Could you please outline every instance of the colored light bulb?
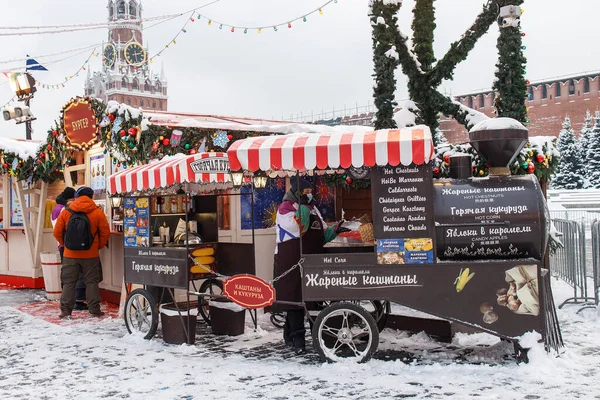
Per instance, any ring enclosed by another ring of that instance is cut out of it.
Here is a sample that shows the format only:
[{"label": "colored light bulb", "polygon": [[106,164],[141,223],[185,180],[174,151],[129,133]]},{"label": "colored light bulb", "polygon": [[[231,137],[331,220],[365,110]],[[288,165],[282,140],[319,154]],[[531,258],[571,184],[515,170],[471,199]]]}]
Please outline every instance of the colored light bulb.
[{"label": "colored light bulb", "polygon": [[231,29],[231,32],[234,32],[235,30],[235,29],[233,26]]},{"label": "colored light bulb", "polygon": [[247,28],[244,29],[244,34],[247,34]]},{"label": "colored light bulb", "polygon": [[260,27],[257,31],[258,34],[260,34],[262,30]]},{"label": "colored light bulb", "polygon": [[307,18],[305,17],[303,17],[303,22],[306,22],[307,20]]},{"label": "colored light bulb", "polygon": [[323,12],[322,9],[319,9],[319,14],[321,14],[322,16]]},{"label": "colored light bulb", "polygon": [[273,28],[276,33],[278,30],[276,26]]},{"label": "colored light bulb", "polygon": [[525,46],[520,47],[523,49],[521,50],[526,50],[527,47]]},{"label": "colored light bulb", "polygon": [[291,28],[292,26],[292,24],[290,23],[288,23],[288,28]]},{"label": "colored light bulb", "polygon": [[522,32],[521,35],[523,37],[527,36],[526,35],[526,33]]}]

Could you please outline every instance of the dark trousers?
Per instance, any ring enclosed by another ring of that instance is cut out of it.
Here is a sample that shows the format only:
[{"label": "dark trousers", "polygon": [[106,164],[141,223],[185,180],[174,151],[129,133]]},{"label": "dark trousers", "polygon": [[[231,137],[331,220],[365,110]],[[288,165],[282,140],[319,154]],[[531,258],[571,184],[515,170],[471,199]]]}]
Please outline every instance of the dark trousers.
[{"label": "dark trousers", "polygon": [[[85,282],[83,277],[83,273],[79,273],[78,279],[75,286],[75,300],[78,302],[85,302],[86,298],[86,287]],[[60,247],[59,250],[61,259],[61,263],[63,262],[64,252],[64,247]],[[62,286],[62,281],[61,284]]]},{"label": "dark trousers", "polygon": [[294,349],[305,349],[305,331],[304,318],[305,316],[304,309],[295,309],[293,310],[288,310],[286,314],[286,318],[283,331],[285,344],[293,345]]},{"label": "dark trousers", "polygon": [[64,257],[61,273],[61,280],[63,284],[63,289],[60,301],[60,305],[62,313],[70,314],[75,304],[75,290],[79,274],[82,274],[86,287],[85,291],[89,313],[97,313],[100,309],[101,300],[99,286],[101,278],[100,262],[99,258],[79,259]]}]

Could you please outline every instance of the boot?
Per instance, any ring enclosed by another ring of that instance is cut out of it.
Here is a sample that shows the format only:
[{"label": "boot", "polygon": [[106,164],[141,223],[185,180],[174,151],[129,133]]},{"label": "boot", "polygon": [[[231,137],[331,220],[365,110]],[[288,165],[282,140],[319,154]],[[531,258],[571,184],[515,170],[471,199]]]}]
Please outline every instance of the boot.
[{"label": "boot", "polygon": [[290,334],[290,328],[289,323],[286,316],[286,319],[283,328],[283,334],[284,342],[287,347],[292,347],[293,345],[293,340],[291,335]]},{"label": "boot", "polygon": [[292,334],[293,342],[294,352],[296,355],[300,355],[306,353],[305,344],[305,330],[303,329],[301,330],[295,331],[293,335]]}]

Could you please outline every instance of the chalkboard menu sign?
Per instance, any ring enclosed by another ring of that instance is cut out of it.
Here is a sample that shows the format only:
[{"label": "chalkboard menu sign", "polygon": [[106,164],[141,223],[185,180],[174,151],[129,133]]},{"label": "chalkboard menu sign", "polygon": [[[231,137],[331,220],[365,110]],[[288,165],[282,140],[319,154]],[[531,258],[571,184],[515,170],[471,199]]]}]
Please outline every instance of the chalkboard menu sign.
[{"label": "chalkboard menu sign", "polygon": [[545,248],[545,239],[547,235],[544,217],[546,206],[539,184],[534,176],[521,176],[517,177],[494,177],[457,181],[435,186],[435,196],[437,236],[437,255],[441,259],[522,258],[529,257],[541,259]]},{"label": "chalkboard menu sign", "polygon": [[189,284],[188,277],[187,249],[151,248],[125,248],[124,250],[124,274],[125,282],[132,283],[156,286],[182,288],[187,289]]},{"label": "chalkboard menu sign", "polygon": [[371,181],[374,232],[377,243],[377,258],[378,264],[417,264],[434,262],[433,241],[433,204],[432,173],[430,165],[411,166],[381,167],[372,170]]}]

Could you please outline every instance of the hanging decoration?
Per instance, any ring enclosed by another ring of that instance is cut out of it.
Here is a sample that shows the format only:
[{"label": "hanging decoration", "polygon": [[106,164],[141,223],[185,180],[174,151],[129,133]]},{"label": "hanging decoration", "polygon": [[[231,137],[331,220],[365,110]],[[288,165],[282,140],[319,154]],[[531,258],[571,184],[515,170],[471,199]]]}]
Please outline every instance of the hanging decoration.
[{"label": "hanging decoration", "polygon": [[174,37],[169,42],[164,45],[162,49],[152,56],[148,58],[149,63],[153,63],[154,59],[159,56],[170,47],[177,44],[177,40],[182,34],[186,34],[189,28],[189,24],[199,21],[206,21],[206,26],[216,26],[219,30],[223,30],[224,27],[232,33],[239,32],[247,34],[251,31],[261,34],[265,28],[272,28],[273,32],[278,32],[278,27],[285,26],[292,28],[294,22],[298,21],[307,22],[309,16],[317,13],[321,15],[324,14],[323,9],[332,3],[336,4],[339,0],[329,0],[317,8],[292,19],[273,24],[267,24],[260,26],[239,26],[217,21],[208,16],[199,13],[194,19],[195,11],[190,14],[186,21]]},{"label": "hanging decoration", "polygon": [[226,131],[220,130],[219,130],[214,133],[213,134],[213,144],[218,147],[225,148],[230,139]]},{"label": "hanging decoration", "polygon": [[39,81],[36,82],[36,86],[40,87],[43,89],[48,89],[50,90],[64,88],[66,83],[78,76],[80,72],[85,71],[88,67],[89,62],[91,58],[99,56],[99,53],[96,52],[97,48],[94,48],[90,54],[84,62],[73,74],[65,76],[63,80],[56,83],[47,83]]}]

